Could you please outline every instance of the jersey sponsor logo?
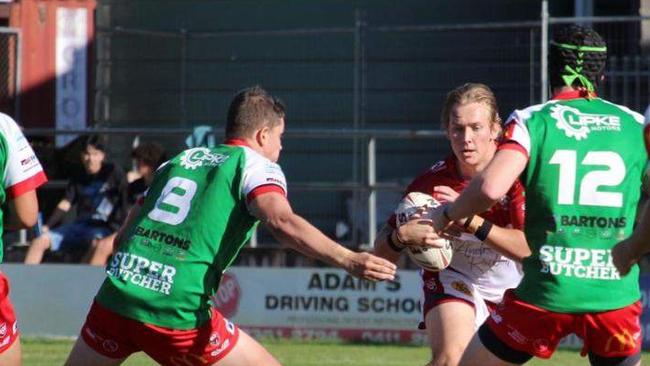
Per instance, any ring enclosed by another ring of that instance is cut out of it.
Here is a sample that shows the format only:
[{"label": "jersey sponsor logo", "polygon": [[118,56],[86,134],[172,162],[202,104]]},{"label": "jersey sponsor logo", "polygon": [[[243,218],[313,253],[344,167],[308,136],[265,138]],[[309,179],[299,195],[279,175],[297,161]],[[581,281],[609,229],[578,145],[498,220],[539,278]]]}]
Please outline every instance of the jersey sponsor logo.
[{"label": "jersey sponsor logo", "polygon": [[165,233],[157,230],[147,229],[141,226],[137,226],[133,235],[142,237],[184,250],[188,250],[191,245],[191,240],[175,236],[171,234]]},{"label": "jersey sponsor logo", "polygon": [[562,226],[588,227],[609,228],[623,228],[627,225],[627,221],[625,217],[611,218],[592,216],[563,215],[562,215],[560,218],[560,222]]},{"label": "jersey sponsor logo", "polygon": [[524,345],[528,343],[529,343],[529,341],[527,337],[523,335],[520,331],[516,329],[512,326],[511,325],[507,325],[508,331],[507,330],[507,335],[513,340],[518,343]]},{"label": "jersey sponsor logo", "polygon": [[116,277],[125,282],[167,295],[170,294],[176,272],[176,267],[151,260],[144,257],[129,253],[118,251],[113,257],[107,270],[109,276]]},{"label": "jersey sponsor logo", "polygon": [[281,186],[284,187],[284,182],[279,179],[272,177],[267,177],[266,180],[267,183],[273,183]]},{"label": "jersey sponsor logo", "polygon": [[578,140],[586,139],[588,134],[593,131],[620,131],[620,119],[618,116],[603,114],[589,114],[580,112],[578,109],[563,105],[556,105],[551,108],[551,112],[550,116],[556,120],[556,127],[564,131],[567,137],[574,138]]},{"label": "jersey sponsor logo", "polygon": [[216,357],[230,347],[230,340],[228,339],[226,339],[217,349],[213,350],[210,354],[211,356]]},{"label": "jersey sponsor logo", "polygon": [[36,161],[37,161],[37,159],[35,155],[32,155],[26,158],[21,160],[20,162],[21,166],[29,165]]},{"label": "jersey sponsor logo", "polygon": [[620,333],[617,333],[609,337],[605,345],[605,352],[610,352],[615,351],[622,352],[629,348],[630,349],[634,349],[636,346],[636,340],[641,335],[637,333],[633,336],[628,330],[624,330]]},{"label": "jersey sponsor logo", "polygon": [[621,278],[613,263],[610,249],[597,249],[575,248],[560,247],[549,245],[543,245],[540,249],[539,254],[539,258],[542,265],[540,273],[549,273],[554,276],[573,277],[584,279],[617,280]]},{"label": "jersey sponsor logo", "polygon": [[472,294],[468,287],[464,282],[458,281],[453,281],[452,284],[451,284],[454,289],[468,296],[472,296]]},{"label": "jersey sponsor logo", "polygon": [[180,159],[180,165],[187,169],[194,170],[200,167],[207,166],[218,166],[224,163],[229,157],[229,155],[214,153],[209,148],[200,147],[189,149],[184,151]]}]

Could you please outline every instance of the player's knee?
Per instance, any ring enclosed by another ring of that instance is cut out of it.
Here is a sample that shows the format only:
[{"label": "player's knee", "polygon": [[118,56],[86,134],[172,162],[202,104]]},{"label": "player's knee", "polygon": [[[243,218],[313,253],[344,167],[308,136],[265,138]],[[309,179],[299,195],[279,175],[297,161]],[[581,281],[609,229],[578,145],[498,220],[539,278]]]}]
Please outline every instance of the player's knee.
[{"label": "player's knee", "polygon": [[455,366],[459,365],[464,349],[460,349],[458,350],[450,350],[444,351],[438,354],[435,354],[432,361],[426,365],[431,366]]}]

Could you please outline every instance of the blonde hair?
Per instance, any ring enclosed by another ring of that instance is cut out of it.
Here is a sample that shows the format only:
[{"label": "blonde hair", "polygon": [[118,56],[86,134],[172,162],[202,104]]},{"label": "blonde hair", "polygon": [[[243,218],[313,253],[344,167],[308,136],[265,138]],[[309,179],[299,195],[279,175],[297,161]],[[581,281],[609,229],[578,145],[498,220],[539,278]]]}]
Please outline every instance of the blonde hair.
[{"label": "blonde hair", "polygon": [[479,83],[467,83],[450,91],[447,95],[441,114],[441,123],[444,130],[449,128],[452,110],[457,105],[463,105],[471,103],[481,103],[486,105],[490,110],[491,128],[497,127],[500,131],[502,122],[498,112],[498,108],[496,98],[491,89],[486,85]]}]

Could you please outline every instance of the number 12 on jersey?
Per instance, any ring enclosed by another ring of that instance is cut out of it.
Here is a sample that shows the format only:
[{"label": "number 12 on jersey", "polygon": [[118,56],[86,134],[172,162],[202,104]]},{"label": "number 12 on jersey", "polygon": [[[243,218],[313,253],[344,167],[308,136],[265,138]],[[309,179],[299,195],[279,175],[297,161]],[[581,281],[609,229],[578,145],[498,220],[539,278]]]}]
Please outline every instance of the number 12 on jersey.
[{"label": "number 12 on jersey", "polygon": [[[602,166],[606,169],[591,170],[582,176],[579,186],[578,199],[578,205],[589,206],[622,207],[623,203],[623,194],[619,192],[608,192],[598,191],[601,186],[615,187],[621,184],[625,178],[626,170],[624,162],[620,155],[611,151],[589,151],[580,163],[583,166]],[[563,205],[572,205],[575,201],[575,191],[578,166],[577,151],[573,150],[556,150],[549,162],[550,164],[559,165],[559,175],[557,203]]]}]

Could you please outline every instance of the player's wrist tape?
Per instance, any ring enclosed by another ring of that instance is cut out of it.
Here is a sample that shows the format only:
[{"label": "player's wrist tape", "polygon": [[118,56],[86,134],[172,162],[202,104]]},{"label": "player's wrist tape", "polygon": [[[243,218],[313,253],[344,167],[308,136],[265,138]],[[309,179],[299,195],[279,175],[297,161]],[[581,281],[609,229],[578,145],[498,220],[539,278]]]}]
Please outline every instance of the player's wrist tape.
[{"label": "player's wrist tape", "polygon": [[398,242],[400,242],[399,244],[394,241],[393,242],[392,235],[393,231],[395,231],[398,229],[393,229],[395,230],[390,231],[387,236],[387,241],[388,245],[393,251],[397,252],[401,252],[405,247],[401,241],[397,232],[396,233],[396,237]]},{"label": "player's wrist tape", "polygon": [[463,228],[467,230],[469,230],[470,225],[474,218],[474,215],[473,215],[469,217],[464,221]]},{"label": "player's wrist tape", "polygon": [[486,220],[485,219],[479,228],[478,228],[474,234],[480,241],[485,241],[489,234],[493,226],[493,225],[490,221]]}]

